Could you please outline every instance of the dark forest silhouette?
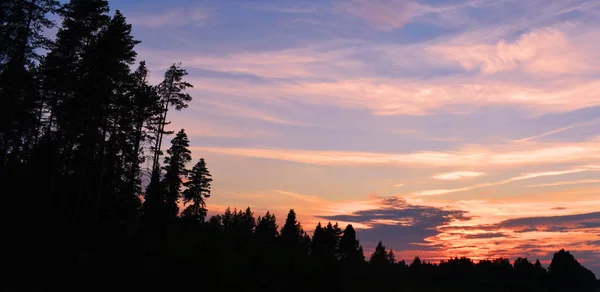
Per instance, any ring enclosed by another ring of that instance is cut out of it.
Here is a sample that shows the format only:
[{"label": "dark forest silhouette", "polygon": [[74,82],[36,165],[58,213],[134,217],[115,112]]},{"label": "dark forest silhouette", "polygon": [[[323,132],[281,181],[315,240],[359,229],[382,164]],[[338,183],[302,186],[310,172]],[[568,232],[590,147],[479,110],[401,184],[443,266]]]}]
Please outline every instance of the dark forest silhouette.
[{"label": "dark forest silhouette", "polygon": [[[163,81],[157,85],[148,84],[149,71],[143,60],[132,71],[136,58],[135,46],[140,42],[132,38],[130,26],[119,10],[110,15],[106,0],[73,0],[63,5],[53,0],[10,0],[0,2],[0,170],[2,187],[3,267],[13,275],[25,275],[30,281],[11,283],[11,277],[3,279],[3,286],[18,288],[37,286],[41,291],[69,287],[83,291],[92,290],[119,280],[135,285],[126,290],[135,290],[151,287],[163,279],[173,279],[169,291],[181,286],[195,289],[253,291],[498,291],[596,291],[596,277],[565,250],[557,251],[547,269],[538,262],[519,257],[512,263],[503,258],[474,262],[467,258],[456,258],[436,263],[423,262],[417,257],[409,264],[395,259],[394,254],[380,242],[368,260],[351,224],[343,228],[335,224],[317,225],[312,237],[305,232],[291,209],[281,229],[272,213],[256,217],[251,210],[226,210],[223,214],[207,218],[206,200],[210,197],[212,179],[205,160],[192,161],[188,138],[184,130],[174,133],[165,130],[172,110],[184,110],[193,98],[185,90],[193,86],[185,81],[186,71],[176,62],[165,72]],[[46,38],[44,31],[54,26],[49,14],[58,14],[63,19],[54,39]],[[50,280],[39,280],[35,275],[50,275],[61,274]],[[167,153],[160,151],[170,138]],[[111,290],[121,290],[120,286],[112,286]]]}]

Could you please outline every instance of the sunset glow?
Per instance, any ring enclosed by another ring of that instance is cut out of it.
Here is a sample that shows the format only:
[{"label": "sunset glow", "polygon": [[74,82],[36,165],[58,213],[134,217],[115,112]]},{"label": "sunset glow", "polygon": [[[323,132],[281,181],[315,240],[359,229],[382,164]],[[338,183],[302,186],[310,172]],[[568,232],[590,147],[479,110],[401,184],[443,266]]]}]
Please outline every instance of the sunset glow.
[{"label": "sunset glow", "polygon": [[274,212],[281,226],[289,209],[294,208],[304,229],[311,233],[317,223],[353,224],[366,254],[373,251],[379,239],[396,253],[396,259],[410,261],[416,256],[431,262],[463,255],[475,259],[526,256],[547,266],[555,251],[566,247],[588,268],[600,276],[600,1],[573,0],[491,1],[481,0],[303,1],[129,1],[112,1],[112,9],[120,9],[133,25],[133,35],[142,42],[137,48],[139,60],[146,60],[153,83],[158,83],[173,60],[181,61],[194,88],[187,91],[194,97],[187,110],[169,113],[169,130],[187,129],[194,161],[203,156],[214,179],[207,207],[210,215],[224,212],[225,208],[252,208],[256,215]]}]

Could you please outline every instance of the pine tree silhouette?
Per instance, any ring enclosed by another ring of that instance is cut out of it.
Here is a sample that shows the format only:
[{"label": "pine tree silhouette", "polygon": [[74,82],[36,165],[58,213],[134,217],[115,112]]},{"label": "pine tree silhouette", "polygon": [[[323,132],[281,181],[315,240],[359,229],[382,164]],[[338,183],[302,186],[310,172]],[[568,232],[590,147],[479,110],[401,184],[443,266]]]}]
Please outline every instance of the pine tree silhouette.
[{"label": "pine tree silhouette", "polygon": [[183,183],[185,189],[182,194],[184,204],[189,204],[183,212],[182,217],[199,222],[203,222],[207,212],[205,199],[210,198],[212,180],[211,175],[206,166],[205,160],[202,157],[188,174],[188,180]]}]

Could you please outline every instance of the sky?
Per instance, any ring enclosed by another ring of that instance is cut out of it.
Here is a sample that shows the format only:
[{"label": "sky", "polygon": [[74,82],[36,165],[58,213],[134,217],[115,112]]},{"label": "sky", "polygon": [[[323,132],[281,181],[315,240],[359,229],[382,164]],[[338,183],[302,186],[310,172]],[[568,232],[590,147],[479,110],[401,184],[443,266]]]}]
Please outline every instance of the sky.
[{"label": "sky", "polygon": [[372,251],[379,240],[409,263],[415,255],[433,262],[460,255],[476,259],[524,256],[548,264],[554,252],[566,247],[587,267],[600,276],[600,21],[600,1],[575,0],[445,0],[339,0],[267,1],[113,0],[110,7],[121,10],[133,25],[133,35],[142,42],[137,48],[139,60],[147,61],[156,85],[170,64],[180,61],[189,74],[186,79],[194,85],[190,107],[180,112],[169,112],[172,130],[186,129],[195,160],[204,157],[215,181],[208,205],[210,214],[222,213],[226,207],[252,208],[258,216],[270,209],[282,224],[289,209],[294,207],[305,230],[312,231],[319,221],[353,225],[366,252]]}]

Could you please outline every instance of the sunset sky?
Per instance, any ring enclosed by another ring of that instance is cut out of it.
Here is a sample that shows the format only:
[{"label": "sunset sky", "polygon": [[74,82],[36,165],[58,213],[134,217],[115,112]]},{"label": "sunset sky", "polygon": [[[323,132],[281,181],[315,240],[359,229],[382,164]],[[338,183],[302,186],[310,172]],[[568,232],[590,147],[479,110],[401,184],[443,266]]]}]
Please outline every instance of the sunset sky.
[{"label": "sunset sky", "polygon": [[159,82],[165,69],[174,62],[183,62],[194,99],[187,110],[170,113],[173,129],[185,128],[190,137],[194,160],[204,157],[214,178],[213,192],[207,204],[211,214],[222,212],[228,206],[240,208],[251,207],[258,216],[269,210],[275,213],[281,225],[288,210],[294,207],[305,230],[313,231],[317,222],[353,223],[366,252],[372,251],[379,240],[394,250],[397,259],[411,260],[415,256],[434,261],[462,255],[474,258],[527,256],[531,260],[538,258],[546,265],[556,250],[566,247],[588,268],[600,276],[600,1],[540,0],[397,1],[353,0],[253,1],[112,0],[112,8],[122,10],[134,27],[134,36],[143,42],[138,46],[139,59],[147,61],[155,84]]}]

